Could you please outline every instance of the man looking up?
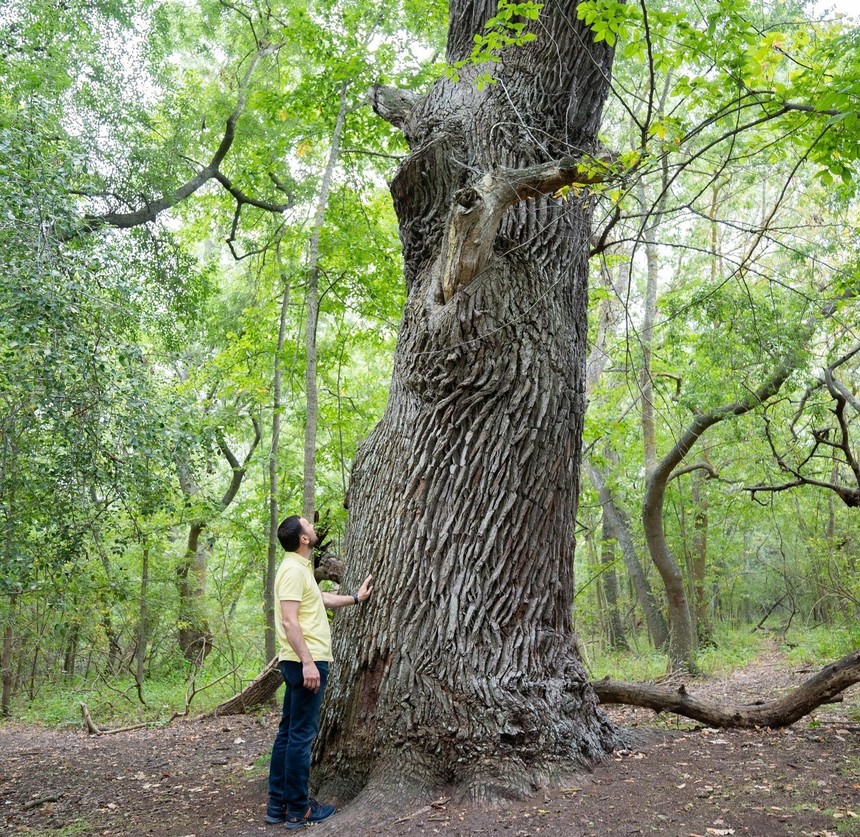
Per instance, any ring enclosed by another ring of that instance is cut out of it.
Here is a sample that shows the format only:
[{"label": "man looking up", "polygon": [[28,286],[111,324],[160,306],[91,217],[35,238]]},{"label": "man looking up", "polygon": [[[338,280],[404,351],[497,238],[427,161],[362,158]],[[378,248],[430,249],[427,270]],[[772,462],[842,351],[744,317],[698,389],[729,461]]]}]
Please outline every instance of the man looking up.
[{"label": "man looking up", "polygon": [[344,595],[321,591],[315,580],[312,562],[312,552],[319,539],[312,525],[304,518],[289,516],[281,523],[278,530],[278,539],[286,553],[277,571],[274,584],[276,607],[280,609],[276,623],[279,652],[279,667],[286,686],[281,720],[271,755],[266,823],[285,824],[288,829],[294,829],[326,819],[335,813],[335,806],[320,803],[309,797],[309,774],[312,743],[318,731],[320,708],[332,658],[331,634],[326,610],[355,605],[367,601],[372,593],[371,576],[367,577],[356,594]]}]

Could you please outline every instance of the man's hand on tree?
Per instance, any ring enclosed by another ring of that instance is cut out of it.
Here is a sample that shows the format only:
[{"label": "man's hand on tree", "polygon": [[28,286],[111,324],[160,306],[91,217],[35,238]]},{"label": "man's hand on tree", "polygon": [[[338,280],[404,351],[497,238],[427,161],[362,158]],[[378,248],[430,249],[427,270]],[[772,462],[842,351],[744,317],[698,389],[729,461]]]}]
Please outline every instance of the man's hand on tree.
[{"label": "man's hand on tree", "polygon": [[360,603],[366,602],[370,597],[373,591],[372,580],[372,575],[369,575],[364,581],[357,592],[356,595]]}]

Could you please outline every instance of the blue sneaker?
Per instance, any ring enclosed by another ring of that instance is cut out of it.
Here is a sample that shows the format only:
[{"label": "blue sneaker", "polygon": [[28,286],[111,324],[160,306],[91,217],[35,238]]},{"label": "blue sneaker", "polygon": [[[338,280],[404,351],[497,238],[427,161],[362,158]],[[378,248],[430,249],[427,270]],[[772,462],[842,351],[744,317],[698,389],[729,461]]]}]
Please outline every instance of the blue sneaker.
[{"label": "blue sneaker", "polygon": [[286,823],[286,814],[283,810],[279,813],[273,813],[267,810],[267,814],[265,818],[265,823],[273,825],[280,825]]},{"label": "blue sneaker", "polygon": [[302,814],[297,815],[291,814],[286,815],[285,829],[296,829],[311,825],[322,821],[328,818],[334,814],[336,810],[335,806],[330,804],[322,804],[313,799],[309,799],[309,808]]}]

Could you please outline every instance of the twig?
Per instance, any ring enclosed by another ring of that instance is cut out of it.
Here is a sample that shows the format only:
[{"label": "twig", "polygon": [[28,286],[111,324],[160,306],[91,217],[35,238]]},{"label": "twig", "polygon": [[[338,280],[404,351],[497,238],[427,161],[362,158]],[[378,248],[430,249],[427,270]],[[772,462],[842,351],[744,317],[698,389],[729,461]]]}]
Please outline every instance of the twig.
[{"label": "twig", "polygon": [[29,801],[22,806],[22,810],[27,811],[47,803],[57,801],[62,798],[65,794],[61,792],[56,794]]},{"label": "twig", "polygon": [[82,716],[87,729],[88,734],[95,735],[105,735],[131,731],[147,727],[148,723],[143,723],[119,728],[109,729],[102,729],[95,724],[85,703],[81,702],[80,704]]}]

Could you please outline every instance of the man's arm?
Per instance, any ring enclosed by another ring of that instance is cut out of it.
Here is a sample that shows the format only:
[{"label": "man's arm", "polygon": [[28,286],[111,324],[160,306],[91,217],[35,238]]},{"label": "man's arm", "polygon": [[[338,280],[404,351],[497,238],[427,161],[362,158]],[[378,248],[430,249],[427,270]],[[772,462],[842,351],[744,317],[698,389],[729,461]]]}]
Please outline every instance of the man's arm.
[{"label": "man's arm", "polygon": [[288,643],[299,658],[302,664],[303,670],[304,688],[318,693],[321,683],[320,674],[308,649],[298,618],[300,601],[281,600],[281,615]]},{"label": "man's arm", "polygon": [[372,583],[372,575],[369,575],[362,584],[355,596],[359,599],[357,603],[354,596],[328,592],[322,592],[322,597],[324,605],[327,609],[336,609],[355,604],[366,602],[370,597],[373,591]]}]

